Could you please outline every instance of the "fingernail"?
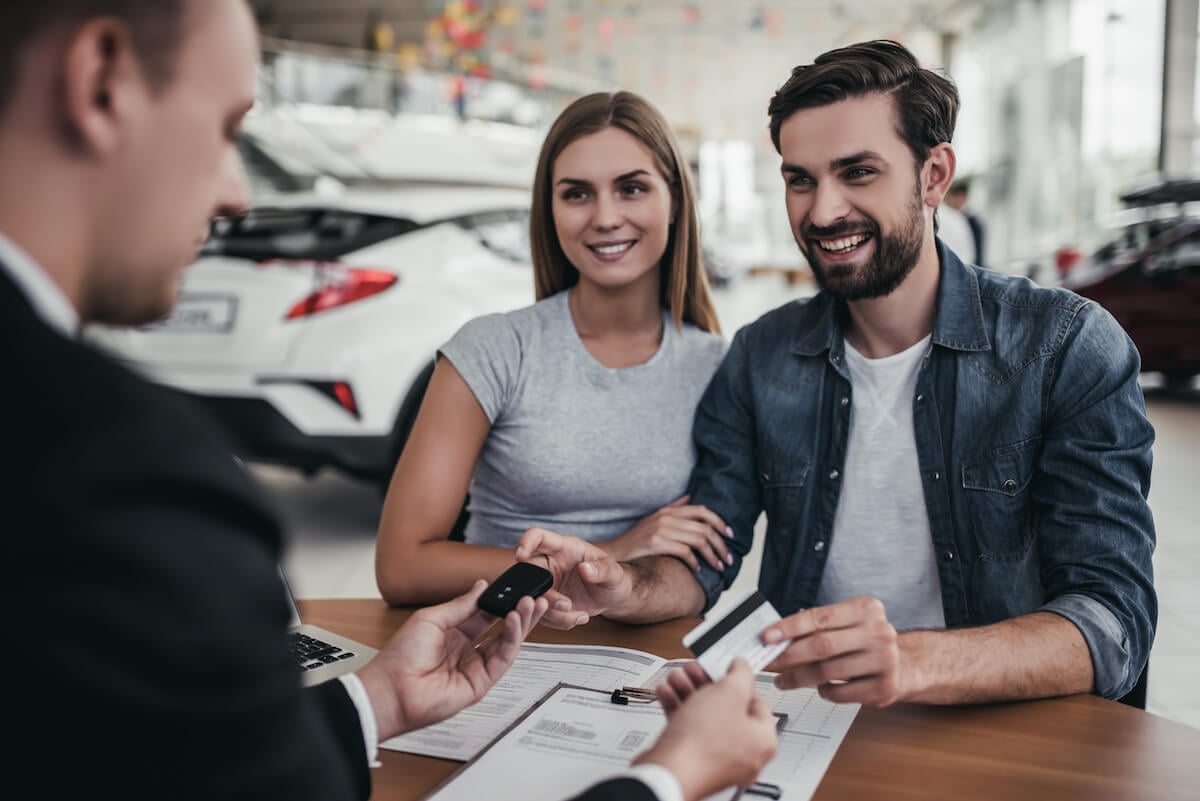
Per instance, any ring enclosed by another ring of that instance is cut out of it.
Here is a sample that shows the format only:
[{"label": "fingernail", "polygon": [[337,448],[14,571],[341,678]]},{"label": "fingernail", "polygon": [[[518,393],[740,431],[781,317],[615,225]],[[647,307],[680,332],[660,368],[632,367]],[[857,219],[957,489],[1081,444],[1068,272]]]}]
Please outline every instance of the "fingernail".
[{"label": "fingernail", "polygon": [[568,599],[560,599],[554,602],[554,609],[561,611],[568,611],[571,605]]},{"label": "fingernail", "polygon": [[771,644],[777,642],[781,639],[781,633],[777,630],[773,629],[769,629],[763,633],[761,637],[762,641],[766,644]]},{"label": "fingernail", "polygon": [[729,566],[733,566],[734,562],[733,557],[731,553],[727,553],[725,558],[726,562]]},{"label": "fingernail", "polygon": [[594,576],[596,573],[596,566],[589,562],[582,562],[581,565],[581,569],[586,572],[590,576]]},{"label": "fingernail", "polygon": [[728,538],[734,538],[734,532],[730,526],[726,526],[725,533]]},{"label": "fingernail", "polygon": [[582,614],[577,618],[576,625],[582,625],[587,623],[589,618],[586,614]]}]

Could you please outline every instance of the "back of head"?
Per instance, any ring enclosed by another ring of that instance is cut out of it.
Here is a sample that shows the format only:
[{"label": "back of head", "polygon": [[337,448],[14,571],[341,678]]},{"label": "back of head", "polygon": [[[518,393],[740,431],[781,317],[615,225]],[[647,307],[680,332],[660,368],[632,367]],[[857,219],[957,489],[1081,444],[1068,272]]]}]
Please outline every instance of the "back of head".
[{"label": "back of head", "polygon": [[872,94],[887,94],[893,98],[897,116],[897,131],[911,151],[917,164],[923,164],[934,146],[952,140],[959,106],[959,95],[952,81],[947,77],[921,67],[914,55],[899,43],[886,39],[855,44],[829,51],[817,57],[812,64],[795,67],[790,77],[772,98],[769,107],[771,138],[778,152],[780,145],[780,129],[784,121],[797,111],[829,105],[845,100]]},{"label": "back of head", "polygon": [[662,303],[670,310],[677,325],[684,320],[708,331],[718,331],[719,327],[701,261],[696,199],[689,168],[671,128],[659,111],[645,99],[631,92],[620,91],[615,93],[599,92],[581,97],[566,107],[551,126],[540,152],[533,185],[530,233],[537,299],[543,299],[577,283],[580,274],[569,262],[559,242],[554,224],[552,184],[555,162],[564,149],[576,140],[612,127],[622,130],[641,142],[651,153],[661,174],[671,187],[677,213],[663,258]]},{"label": "back of head", "polygon": [[15,94],[20,74],[20,60],[34,42],[56,30],[68,30],[93,18],[110,17],[120,20],[128,26],[134,44],[145,66],[148,81],[161,87],[170,81],[174,58],[185,28],[184,15],[191,0],[6,0],[0,4],[0,121],[4,117]]}]

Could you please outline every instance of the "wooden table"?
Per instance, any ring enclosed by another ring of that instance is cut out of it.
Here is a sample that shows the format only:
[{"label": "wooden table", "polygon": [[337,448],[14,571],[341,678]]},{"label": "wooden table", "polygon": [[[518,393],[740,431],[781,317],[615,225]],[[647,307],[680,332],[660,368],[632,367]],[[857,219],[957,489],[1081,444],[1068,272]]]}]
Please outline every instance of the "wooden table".
[{"label": "wooden table", "polygon": [[[1200,731],[1123,705],[1089,695],[1032,702],[953,708],[907,705],[861,710],[814,797],[816,801],[896,799],[951,800],[1019,799],[1023,801],[1200,799]],[[537,642],[617,645],[646,651],[668,658],[687,657],[680,638],[697,621],[681,620],[652,626],[630,627],[598,619],[569,633],[538,628],[530,639]],[[379,600],[316,600],[300,602],[305,621],[379,647],[411,612],[389,608]],[[373,801],[417,801],[461,763],[382,750],[382,767],[373,770]]]}]

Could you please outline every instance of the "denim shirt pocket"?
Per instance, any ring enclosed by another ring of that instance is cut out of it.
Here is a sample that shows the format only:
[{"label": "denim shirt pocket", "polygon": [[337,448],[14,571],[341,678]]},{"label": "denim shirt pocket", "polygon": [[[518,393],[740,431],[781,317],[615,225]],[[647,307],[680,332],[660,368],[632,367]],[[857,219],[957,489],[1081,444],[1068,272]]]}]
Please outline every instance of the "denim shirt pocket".
[{"label": "denim shirt pocket", "polygon": [[795,517],[803,501],[802,494],[809,470],[810,464],[809,460],[798,456],[790,458],[777,458],[765,453],[760,453],[758,461],[759,471],[758,477],[763,493],[764,509],[769,519],[785,525]]},{"label": "denim shirt pocket", "polygon": [[962,463],[962,484],[973,530],[982,559],[1003,562],[1019,562],[1026,558],[1034,538],[1033,509],[1029,489],[1040,450],[1041,440],[1038,436],[993,449],[980,456]]}]

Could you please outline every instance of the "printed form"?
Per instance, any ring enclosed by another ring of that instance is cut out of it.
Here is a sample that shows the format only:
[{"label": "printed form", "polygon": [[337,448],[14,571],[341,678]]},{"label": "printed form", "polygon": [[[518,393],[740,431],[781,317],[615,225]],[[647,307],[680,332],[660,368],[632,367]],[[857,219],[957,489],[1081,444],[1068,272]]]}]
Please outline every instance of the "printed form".
[{"label": "printed form", "polygon": [[[667,723],[659,705],[612,705],[606,693],[561,686],[538,705],[474,761],[448,779],[426,801],[472,801],[495,794],[495,787],[521,787],[522,801],[555,801],[572,796],[627,767],[634,755],[653,743]],[[788,711],[789,721],[780,735],[780,750],[758,779],[776,785],[783,801],[804,801],[811,797],[856,713],[857,705],[831,705],[812,692],[801,690],[782,693],[770,686],[770,677],[759,677],[776,696],[789,696],[775,711]],[[709,801],[728,801],[738,797],[740,790],[734,789],[715,796]]]}]

